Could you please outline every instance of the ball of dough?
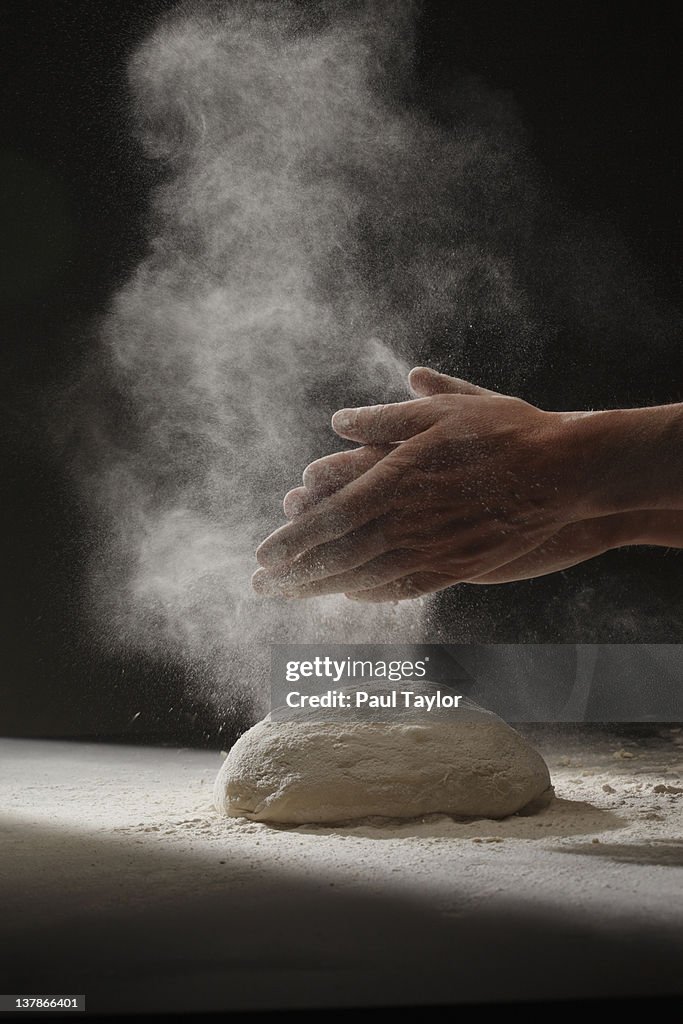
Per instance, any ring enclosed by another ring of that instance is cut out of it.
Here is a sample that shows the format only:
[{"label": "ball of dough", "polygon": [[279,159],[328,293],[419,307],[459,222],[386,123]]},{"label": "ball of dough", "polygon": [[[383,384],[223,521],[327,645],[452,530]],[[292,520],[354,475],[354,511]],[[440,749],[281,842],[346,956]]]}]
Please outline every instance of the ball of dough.
[{"label": "ball of dough", "polygon": [[368,817],[413,818],[436,812],[468,817],[503,818],[535,804],[543,807],[553,795],[549,773],[542,756],[499,717],[464,700],[460,708],[443,715],[403,715],[384,722],[318,714],[287,720],[272,714],[239,737],[222,766],[214,786],[214,802],[220,813],[260,821],[288,824],[344,822]]}]

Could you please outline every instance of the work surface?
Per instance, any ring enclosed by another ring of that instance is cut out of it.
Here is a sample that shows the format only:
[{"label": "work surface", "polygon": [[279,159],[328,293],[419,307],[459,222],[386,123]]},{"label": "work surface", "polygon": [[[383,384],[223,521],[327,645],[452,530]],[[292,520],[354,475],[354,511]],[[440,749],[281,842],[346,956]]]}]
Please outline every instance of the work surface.
[{"label": "work surface", "polygon": [[211,807],[211,785],[221,762],[219,753],[13,740],[0,743],[2,830],[1,911],[3,993],[85,993],[89,1010],[104,1012],[370,1005],[667,994],[683,989],[683,731],[663,727],[656,736],[636,739],[614,734],[560,736],[540,741],[560,799],[536,817],[456,822],[442,816],[393,826],[282,829],[218,817]]}]

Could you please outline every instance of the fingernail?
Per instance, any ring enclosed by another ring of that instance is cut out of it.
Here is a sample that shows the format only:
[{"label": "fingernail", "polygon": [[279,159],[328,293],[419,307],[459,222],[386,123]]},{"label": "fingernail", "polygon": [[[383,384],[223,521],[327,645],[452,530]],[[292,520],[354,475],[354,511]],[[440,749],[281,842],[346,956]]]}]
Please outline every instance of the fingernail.
[{"label": "fingernail", "polygon": [[335,430],[346,430],[352,427],[356,417],[356,413],[355,410],[349,409],[345,409],[336,412],[332,418],[332,425]]},{"label": "fingernail", "polygon": [[277,582],[263,570],[258,570],[252,577],[252,586],[255,591],[261,595],[266,596],[273,596],[281,594],[282,592]]},{"label": "fingernail", "polygon": [[300,514],[304,506],[304,502],[298,498],[287,498],[286,507],[287,514],[293,517]]},{"label": "fingernail", "polygon": [[286,553],[285,546],[280,540],[268,542],[266,546],[262,546],[256,550],[256,558],[259,564],[267,568],[276,565],[286,559]]},{"label": "fingernail", "polygon": [[262,593],[267,585],[268,576],[263,569],[259,569],[251,576],[251,584],[253,589],[258,593]]}]

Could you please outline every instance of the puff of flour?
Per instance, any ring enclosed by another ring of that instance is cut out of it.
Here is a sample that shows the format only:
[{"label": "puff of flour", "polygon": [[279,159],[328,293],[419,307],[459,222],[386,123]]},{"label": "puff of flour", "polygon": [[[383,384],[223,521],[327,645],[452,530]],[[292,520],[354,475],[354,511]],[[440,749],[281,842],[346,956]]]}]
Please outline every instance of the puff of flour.
[{"label": "puff of flour", "polygon": [[547,804],[552,796],[551,778],[543,758],[528,742],[496,715],[467,702],[467,706],[447,717],[412,716],[399,721],[279,720],[269,716],[240,736],[221,767],[214,788],[214,802],[219,813],[260,821],[287,824],[332,823],[372,817],[413,818],[437,812],[466,817],[502,818],[526,809],[527,814]]}]

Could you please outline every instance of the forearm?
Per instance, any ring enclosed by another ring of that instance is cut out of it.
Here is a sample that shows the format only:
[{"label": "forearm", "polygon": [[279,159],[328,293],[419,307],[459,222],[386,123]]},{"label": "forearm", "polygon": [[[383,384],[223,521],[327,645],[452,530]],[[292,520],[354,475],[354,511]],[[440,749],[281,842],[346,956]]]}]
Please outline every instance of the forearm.
[{"label": "forearm", "polygon": [[570,414],[565,427],[568,436],[569,472],[575,474],[579,495],[577,510],[582,518],[645,510],[683,510],[683,403],[657,407]]},{"label": "forearm", "polygon": [[683,548],[683,512],[675,511],[648,510],[609,515],[569,524],[536,549],[488,574],[467,581],[478,584],[503,583],[545,575],[566,569],[600,555],[610,550],[628,546],[644,545]]},{"label": "forearm", "polygon": [[625,513],[619,516],[607,517],[607,520],[614,520],[614,532],[610,548],[634,545],[645,545],[678,548],[683,548],[683,511],[675,510],[646,510]]}]

